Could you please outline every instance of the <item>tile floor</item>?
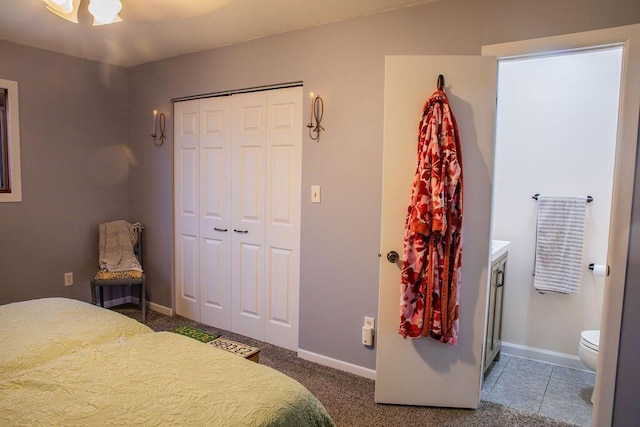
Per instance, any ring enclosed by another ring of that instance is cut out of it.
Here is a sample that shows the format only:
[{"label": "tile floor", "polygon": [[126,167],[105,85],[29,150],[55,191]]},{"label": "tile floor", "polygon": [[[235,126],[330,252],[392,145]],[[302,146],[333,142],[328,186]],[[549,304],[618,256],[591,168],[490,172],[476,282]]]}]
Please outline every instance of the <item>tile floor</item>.
[{"label": "tile floor", "polygon": [[499,361],[495,361],[485,374],[485,378],[482,389],[482,399],[490,401],[524,411],[542,415],[579,426],[590,426],[592,408],[591,399],[595,378],[595,373],[563,367],[523,358],[502,354]]}]

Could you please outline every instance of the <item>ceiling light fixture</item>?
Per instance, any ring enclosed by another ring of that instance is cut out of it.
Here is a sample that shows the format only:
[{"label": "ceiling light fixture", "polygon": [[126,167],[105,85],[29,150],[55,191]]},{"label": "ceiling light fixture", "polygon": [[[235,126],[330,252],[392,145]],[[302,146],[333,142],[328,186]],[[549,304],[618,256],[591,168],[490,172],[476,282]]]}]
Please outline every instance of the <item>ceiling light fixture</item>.
[{"label": "ceiling light fixture", "polygon": [[[122,8],[121,0],[89,0],[88,10],[94,17],[93,26],[115,23],[123,20],[118,15]],[[43,0],[47,6],[47,9],[53,13],[71,22],[78,23],[78,11],[81,0]]]}]

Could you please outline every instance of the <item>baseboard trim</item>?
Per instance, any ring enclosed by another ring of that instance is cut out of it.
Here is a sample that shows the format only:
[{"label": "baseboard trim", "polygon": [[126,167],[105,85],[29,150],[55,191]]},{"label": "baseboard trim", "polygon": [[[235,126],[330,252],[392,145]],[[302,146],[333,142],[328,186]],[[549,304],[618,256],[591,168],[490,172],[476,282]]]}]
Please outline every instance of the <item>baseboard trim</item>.
[{"label": "baseboard trim", "polygon": [[148,302],[149,309],[164,315],[172,317],[174,314],[174,312],[172,308],[163,306],[152,302]]},{"label": "baseboard trim", "polygon": [[104,303],[104,307],[106,308],[110,308],[132,302],[131,297],[123,297],[119,298],[110,300],[105,300]]},{"label": "baseboard trim", "polygon": [[336,369],[374,380],[376,379],[376,371],[371,369],[356,365],[336,359],[300,349],[299,348],[297,353],[299,358]]},{"label": "baseboard trim", "polygon": [[501,352],[508,355],[526,358],[552,364],[580,370],[587,370],[580,360],[578,356],[571,355],[538,348],[530,347],[522,345],[505,342],[503,340]]},{"label": "baseboard trim", "polygon": [[[104,303],[105,308],[110,308],[124,304],[128,303],[139,304],[139,298],[134,296],[128,296],[124,297],[106,301]],[[152,302],[147,301],[147,305],[150,310],[154,311],[167,316],[173,316],[174,314],[173,309],[168,307],[163,306]]]}]

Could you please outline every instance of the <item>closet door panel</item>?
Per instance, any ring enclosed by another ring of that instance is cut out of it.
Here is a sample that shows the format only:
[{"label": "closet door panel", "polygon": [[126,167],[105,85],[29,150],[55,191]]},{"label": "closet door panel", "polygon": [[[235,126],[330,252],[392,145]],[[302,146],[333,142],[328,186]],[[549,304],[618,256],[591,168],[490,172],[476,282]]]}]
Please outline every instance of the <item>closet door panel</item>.
[{"label": "closet door panel", "polygon": [[184,300],[190,303],[197,304],[199,300],[198,283],[198,253],[197,236],[182,234],[179,243],[180,262],[179,275],[182,285],[179,289],[180,293],[179,296]]},{"label": "closet door panel", "polygon": [[242,316],[246,316],[253,319],[259,319],[262,313],[261,304],[261,288],[263,287],[262,272],[262,247],[257,245],[242,243],[240,246],[240,253],[239,288],[239,311]]},{"label": "closet door panel", "polygon": [[263,167],[263,147],[255,146],[246,146],[239,149],[239,166],[238,177],[239,181],[237,187],[239,191],[240,201],[239,210],[237,219],[239,224],[258,224],[262,223],[264,210],[262,205],[263,201],[264,174]]},{"label": "closet door panel", "polygon": [[292,256],[293,252],[290,250],[271,247],[269,255],[268,297],[267,298],[268,304],[269,322],[273,324],[290,328],[293,324],[290,300],[293,286],[292,279]]},{"label": "closet door panel", "polygon": [[199,221],[200,201],[199,197],[200,187],[198,152],[199,142],[199,108],[198,101],[187,101],[174,104],[174,119],[175,137],[174,148],[175,190],[174,199],[175,235],[176,248],[175,257],[176,275],[175,279],[176,293],[176,312],[180,315],[196,320],[200,319],[199,271],[200,267],[198,242],[199,236]]},{"label": "closet door panel", "polygon": [[265,339],[269,342],[293,350],[297,350],[298,336],[299,268],[301,185],[302,97],[302,87],[267,91],[266,195],[266,220],[265,224],[266,276],[267,280],[265,307],[267,319],[265,325]]},{"label": "closet door panel", "polygon": [[231,329],[231,264],[231,158],[232,122],[231,99],[227,96],[200,100],[200,180],[201,184],[200,204],[201,272],[200,278],[201,306],[201,322],[210,325],[227,330]]},{"label": "closet door panel", "polygon": [[233,312],[232,317],[232,331],[264,341],[264,255],[265,177],[266,113],[266,94],[262,92],[234,95],[232,98],[233,110],[232,179],[232,252],[231,271],[232,283],[231,287]]}]

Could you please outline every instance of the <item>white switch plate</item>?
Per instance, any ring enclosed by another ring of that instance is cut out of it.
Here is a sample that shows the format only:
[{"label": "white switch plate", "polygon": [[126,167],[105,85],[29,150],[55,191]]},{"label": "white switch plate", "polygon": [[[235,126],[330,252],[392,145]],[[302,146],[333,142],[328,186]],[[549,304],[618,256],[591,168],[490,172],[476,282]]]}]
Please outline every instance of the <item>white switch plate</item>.
[{"label": "white switch plate", "polygon": [[67,286],[72,286],[73,284],[73,273],[71,272],[69,272],[64,274],[64,285]]},{"label": "white switch plate", "polygon": [[312,186],[311,187],[311,202],[314,203],[320,203],[321,201],[321,190],[320,186],[316,185]]},{"label": "white switch plate", "polygon": [[375,329],[375,319],[372,317],[366,317],[365,315],[364,320],[364,325],[365,327],[369,327],[373,329]]}]

